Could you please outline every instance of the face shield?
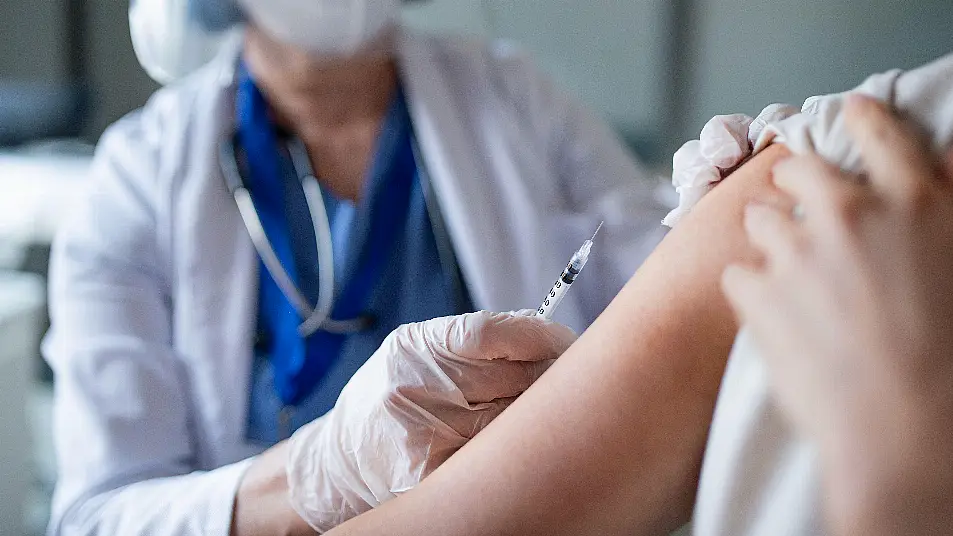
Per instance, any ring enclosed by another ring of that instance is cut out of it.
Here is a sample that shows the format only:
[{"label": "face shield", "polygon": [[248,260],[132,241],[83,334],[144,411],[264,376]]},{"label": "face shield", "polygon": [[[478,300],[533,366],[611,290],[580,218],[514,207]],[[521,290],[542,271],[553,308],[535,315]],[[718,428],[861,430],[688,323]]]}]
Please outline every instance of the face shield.
[{"label": "face shield", "polygon": [[131,0],[129,10],[130,32],[134,49],[139,62],[150,76],[159,83],[166,84],[185,76],[211,61],[226,41],[233,38],[239,30],[238,25],[243,19],[241,10],[232,0]]},{"label": "face shield", "polygon": [[357,53],[387,30],[397,24],[401,0],[132,0],[129,9],[130,31],[135,52],[140,63],[151,77],[161,83],[166,84],[187,75],[211,61],[224,43],[240,32],[241,24],[247,19],[276,40],[317,55],[341,57]]}]

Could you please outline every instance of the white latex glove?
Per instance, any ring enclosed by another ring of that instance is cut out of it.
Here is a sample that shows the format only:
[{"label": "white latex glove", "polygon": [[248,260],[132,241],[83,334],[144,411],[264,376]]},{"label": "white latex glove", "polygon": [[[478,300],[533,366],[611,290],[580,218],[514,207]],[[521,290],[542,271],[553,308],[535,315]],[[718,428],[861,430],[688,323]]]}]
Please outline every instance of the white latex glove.
[{"label": "white latex glove", "polygon": [[801,112],[795,107],[783,104],[773,104],[766,107],[755,119],[743,114],[719,115],[708,121],[701,131],[699,139],[686,142],[673,156],[673,174],[672,181],[679,196],[679,205],[666,216],[662,224],[672,228],[707,193],[732,170],[762,150],[767,144],[762,136],[767,126]]},{"label": "white latex glove", "polygon": [[297,512],[318,532],[325,531],[414,487],[503,411],[513,400],[528,388],[577,337],[568,327],[531,316],[535,310],[516,313],[492,313],[484,311],[401,326],[387,337],[378,351],[361,367],[344,388],[334,408],[323,417],[297,431],[289,441],[287,473],[291,503]]}]

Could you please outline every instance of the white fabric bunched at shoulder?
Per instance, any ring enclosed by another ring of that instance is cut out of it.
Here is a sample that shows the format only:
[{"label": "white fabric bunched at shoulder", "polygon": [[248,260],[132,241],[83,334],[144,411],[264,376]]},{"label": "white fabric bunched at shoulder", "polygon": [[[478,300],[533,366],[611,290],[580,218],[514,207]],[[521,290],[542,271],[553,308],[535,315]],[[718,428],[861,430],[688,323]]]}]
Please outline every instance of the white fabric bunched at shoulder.
[{"label": "white fabric bunched at shoulder", "polygon": [[720,171],[701,154],[701,140],[691,140],[683,145],[673,156],[673,171],[672,182],[679,197],[678,204],[662,221],[663,226],[674,227],[681,219],[721,178]]},{"label": "white fabric bunched at shoulder", "polygon": [[577,337],[568,327],[534,317],[534,311],[528,310],[515,313],[480,312],[404,325],[392,332],[381,346],[350,380],[330,413],[297,431],[290,440],[287,473],[291,505],[316,531],[323,532],[414,487],[478,433],[536,381]]},{"label": "white fabric bunched at shoulder", "polygon": [[743,114],[719,115],[709,120],[703,128],[698,140],[692,140],[684,144],[674,155],[672,182],[679,196],[679,205],[664,218],[662,224],[673,228],[726,174],[763,149],[763,134],[768,126],[798,113],[798,108],[782,104],[773,104],[766,107],[755,119]]}]

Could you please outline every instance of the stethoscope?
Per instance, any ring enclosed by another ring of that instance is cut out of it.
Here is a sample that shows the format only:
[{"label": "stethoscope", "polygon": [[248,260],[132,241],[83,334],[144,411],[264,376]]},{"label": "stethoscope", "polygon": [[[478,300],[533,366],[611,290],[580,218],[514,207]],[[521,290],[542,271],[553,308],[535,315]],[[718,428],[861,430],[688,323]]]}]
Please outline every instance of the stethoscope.
[{"label": "stethoscope", "polygon": [[[364,315],[351,319],[339,320],[331,318],[335,291],[334,260],[330,224],[319,183],[312,168],[305,146],[299,139],[292,137],[285,143],[293,168],[301,184],[314,229],[318,256],[319,289],[318,302],[313,306],[300,290],[280,261],[265,231],[249,191],[237,157],[241,148],[237,133],[222,141],[220,149],[220,163],[227,187],[233,196],[253,245],[267,270],[283,294],[303,320],[298,327],[299,336],[305,338],[319,330],[337,334],[351,334],[370,329],[376,321],[371,315]],[[444,272],[450,275],[450,292],[456,303],[463,303],[464,288],[453,247],[415,137],[411,135],[411,144],[430,223],[436,243],[439,260]]]}]

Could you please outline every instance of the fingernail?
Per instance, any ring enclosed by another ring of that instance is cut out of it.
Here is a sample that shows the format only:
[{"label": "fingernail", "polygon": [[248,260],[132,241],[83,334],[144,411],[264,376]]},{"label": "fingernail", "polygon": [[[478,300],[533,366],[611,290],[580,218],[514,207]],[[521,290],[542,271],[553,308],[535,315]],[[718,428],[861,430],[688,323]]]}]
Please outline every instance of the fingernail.
[{"label": "fingernail", "polygon": [[880,107],[882,102],[875,98],[867,95],[859,94],[852,94],[847,96],[845,104],[845,111],[848,116],[863,112],[872,108]]},{"label": "fingernail", "polygon": [[746,219],[756,219],[763,215],[767,211],[771,209],[768,206],[761,202],[756,200],[750,202],[745,206],[744,213]]},{"label": "fingernail", "polygon": [[791,197],[780,192],[775,192],[771,193],[766,193],[758,196],[758,197],[752,201],[775,210],[779,210],[783,211],[788,210],[792,203]]},{"label": "fingernail", "polygon": [[772,169],[780,167],[784,165],[792,159],[794,158],[794,155],[787,155],[782,157],[775,161],[772,167]]},{"label": "fingernail", "polygon": [[782,174],[789,166],[791,162],[794,158],[794,156],[788,156],[775,162],[772,167],[771,171],[773,179],[776,179],[778,175]]},{"label": "fingernail", "polygon": [[869,96],[857,93],[847,95],[845,105],[852,107],[865,106],[871,103],[874,100]]}]

